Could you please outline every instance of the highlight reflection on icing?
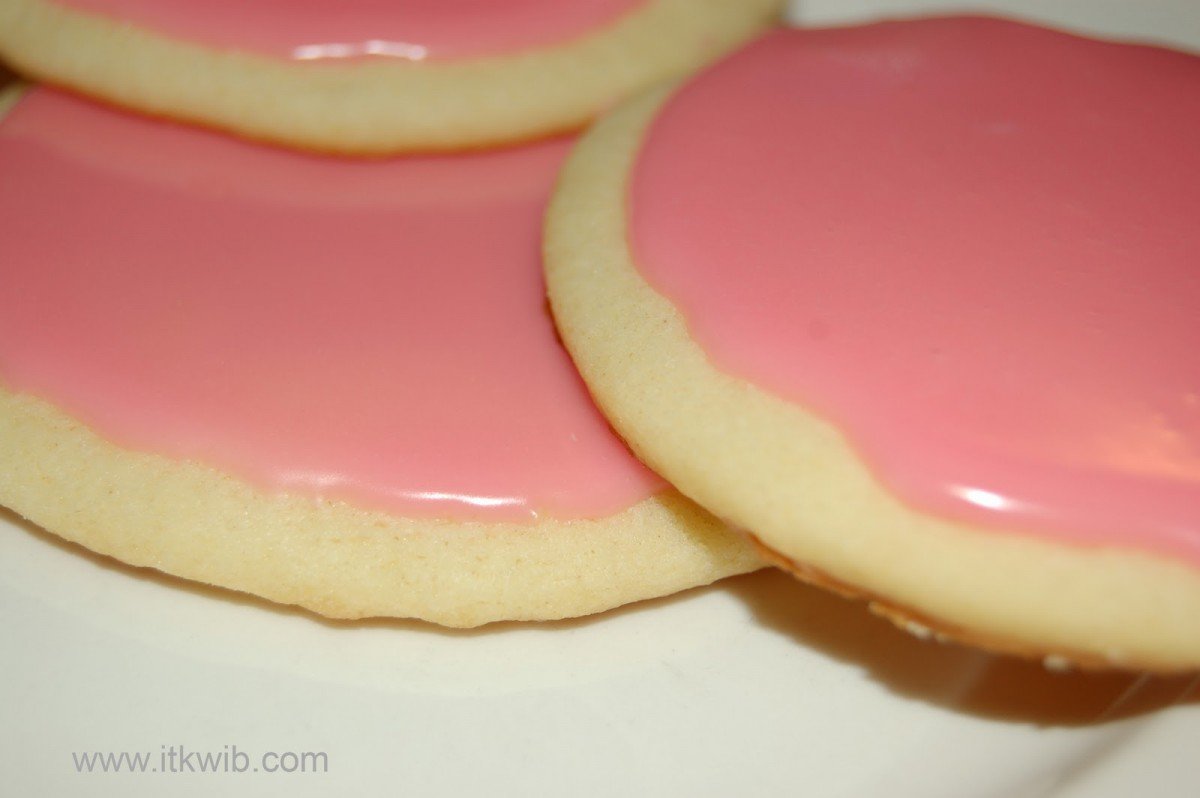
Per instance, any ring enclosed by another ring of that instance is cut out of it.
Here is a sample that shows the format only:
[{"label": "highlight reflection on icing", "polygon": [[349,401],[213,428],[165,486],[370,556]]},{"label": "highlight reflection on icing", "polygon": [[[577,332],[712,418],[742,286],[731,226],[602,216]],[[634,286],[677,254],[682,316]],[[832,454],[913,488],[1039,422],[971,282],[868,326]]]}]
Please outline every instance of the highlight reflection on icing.
[{"label": "highlight reflection on icing", "polygon": [[291,57],[298,60],[314,60],[344,58],[354,58],[368,56],[384,56],[414,61],[424,61],[429,55],[429,48],[418,44],[371,39],[363,42],[353,43],[331,43],[298,45],[291,50]]},{"label": "highlight reflection on icing", "polygon": [[646,0],[376,0],[204,0],[55,0],[59,4],[104,16],[189,42],[302,60],[342,59],[375,56],[415,61],[492,55],[560,44],[614,22],[619,17],[643,4]]},{"label": "highlight reflection on icing", "polygon": [[1101,43],[999,20],[960,18],[886,23],[856,28],[774,33],[701,76],[670,100],[652,126],[632,178],[630,223],[635,259],[646,278],[684,312],[692,335],[718,366],[834,421],[883,483],[905,501],[941,516],[1080,542],[1136,546],[1200,561],[1200,225],[1200,58],[1162,49]]},{"label": "highlight reflection on icing", "polygon": [[213,465],[266,488],[346,500],[402,515],[492,521],[595,517],[617,513],[661,489],[662,483],[631,456],[601,418],[558,341],[545,306],[539,256],[541,212],[570,141],[560,140],[486,154],[363,161],[306,156],[128,115],[47,90],[34,90],[0,124],[0,216],[9,228],[0,269],[0,295],[11,299],[0,314],[0,384],[48,399],[120,445]]}]

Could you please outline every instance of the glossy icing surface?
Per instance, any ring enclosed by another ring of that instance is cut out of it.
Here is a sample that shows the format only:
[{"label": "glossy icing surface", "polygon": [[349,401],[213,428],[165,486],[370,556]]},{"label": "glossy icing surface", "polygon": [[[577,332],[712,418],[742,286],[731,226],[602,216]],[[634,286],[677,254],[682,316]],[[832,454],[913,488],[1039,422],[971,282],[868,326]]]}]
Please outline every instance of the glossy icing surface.
[{"label": "glossy icing surface", "polygon": [[207,45],[304,60],[381,56],[419,61],[500,54],[566,42],[615,21],[621,15],[643,4],[645,0],[386,0],[114,0],[52,0],[58,4],[102,15],[176,38]]},{"label": "glossy icing surface", "polygon": [[681,310],[695,339],[715,365],[835,422],[884,485],[907,503],[943,517],[1087,544],[1116,544],[1167,553],[1200,565],[1200,57],[1160,49],[1101,43],[998,20],[963,18],[891,22],[857,28],[774,33],[704,74],[672,98],[653,124],[632,176],[630,223],[634,259],[649,282]]},{"label": "glossy icing surface", "polygon": [[522,522],[544,513],[560,518],[599,517],[623,510],[662,488],[662,482],[633,458],[599,415],[556,337],[545,303],[540,264],[540,216],[569,141],[561,140],[487,154],[351,162],[281,151],[116,112],[44,89],[27,94],[0,124],[0,214],[7,230],[0,260],[0,384],[50,400],[119,445],[212,464],[262,487],[338,499],[411,516]]}]

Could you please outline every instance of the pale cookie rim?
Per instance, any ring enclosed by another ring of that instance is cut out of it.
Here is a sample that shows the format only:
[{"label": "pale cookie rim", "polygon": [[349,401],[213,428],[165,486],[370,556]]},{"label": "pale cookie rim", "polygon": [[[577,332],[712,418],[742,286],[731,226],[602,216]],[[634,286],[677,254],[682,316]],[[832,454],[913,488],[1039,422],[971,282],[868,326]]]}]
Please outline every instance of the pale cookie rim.
[{"label": "pale cookie rim", "polygon": [[180,578],[242,592],[339,620],[378,617],[412,618],[460,629],[501,621],[540,621],[578,617],[700,586],[764,566],[751,545],[695,504],[668,488],[615,514],[595,519],[561,520],[543,517],[529,524],[407,518],[334,500],[263,491],[216,468],[117,446],[48,401],[0,387],[0,503],[52,534],[135,567],[151,568]]}]

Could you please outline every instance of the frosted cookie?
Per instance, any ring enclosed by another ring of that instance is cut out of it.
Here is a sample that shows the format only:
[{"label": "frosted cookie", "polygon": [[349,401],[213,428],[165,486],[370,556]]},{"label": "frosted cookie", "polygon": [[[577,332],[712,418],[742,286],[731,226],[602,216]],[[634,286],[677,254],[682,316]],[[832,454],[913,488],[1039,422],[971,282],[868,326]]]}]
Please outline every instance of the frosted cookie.
[{"label": "frosted cookie", "polygon": [[496,2],[287,0],[0,0],[0,56],[33,77],[141,111],[227,130],[251,138],[322,151],[365,154],[462,149],[528,139],[581,127],[605,107],[654,81],[695,68],[739,44],[775,21],[784,0],[507,0]]},{"label": "frosted cookie", "polygon": [[1179,670],[1200,667],[1200,290],[1195,262],[1200,246],[1200,58],[1163,49],[1106,43],[1000,20],[959,18],[890,22],[855,28],[772,33],[683,86],[627,104],[587,135],[569,161],[549,213],[546,246],[547,283],[561,334],[602,409],[639,455],[686,494],[756,539],[797,576],[857,596],[917,634],[936,633],[995,650],[1090,666]]},{"label": "frosted cookie", "polygon": [[579,615],[705,583],[761,564],[751,547],[635,461],[596,411],[554,332],[547,310],[539,261],[540,216],[568,140],[485,154],[366,162],[301,155],[133,116],[45,89],[20,99],[0,125],[0,215],[6,230],[0,282],[0,502],[60,536],[126,562],[299,605],[332,617],[403,616],[463,627],[503,619],[548,619]]}]

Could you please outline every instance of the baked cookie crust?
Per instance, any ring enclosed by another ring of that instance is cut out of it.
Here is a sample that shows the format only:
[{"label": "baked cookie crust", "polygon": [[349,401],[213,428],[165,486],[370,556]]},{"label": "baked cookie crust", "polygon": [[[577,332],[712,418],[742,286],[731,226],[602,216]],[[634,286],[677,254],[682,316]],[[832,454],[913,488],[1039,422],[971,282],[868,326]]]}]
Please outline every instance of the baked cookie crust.
[{"label": "baked cookie crust", "polygon": [[501,620],[550,620],[591,614],[634,601],[666,595],[763,566],[752,547],[694,504],[670,489],[615,515],[591,520],[540,520],[534,523],[484,523],[403,518],[338,502],[293,495],[264,493],[240,480],[203,465],[119,448],[44,400],[0,388],[0,503],[56,535],[127,563],[301,607],[331,618],[395,617],[416,618],[451,627],[470,627]]}]

